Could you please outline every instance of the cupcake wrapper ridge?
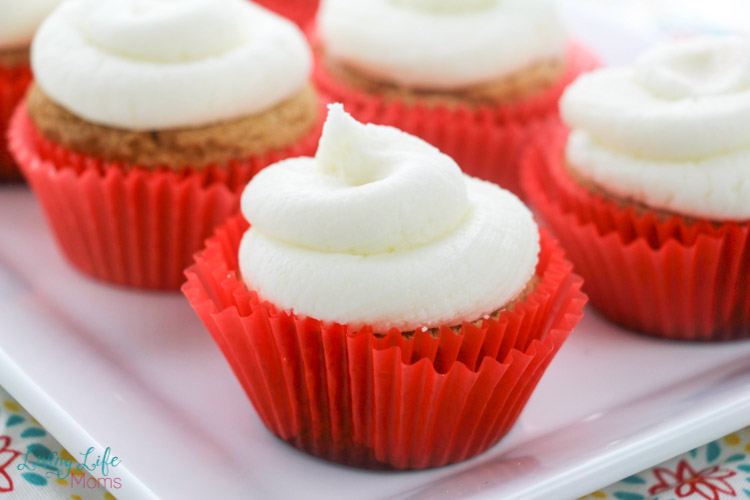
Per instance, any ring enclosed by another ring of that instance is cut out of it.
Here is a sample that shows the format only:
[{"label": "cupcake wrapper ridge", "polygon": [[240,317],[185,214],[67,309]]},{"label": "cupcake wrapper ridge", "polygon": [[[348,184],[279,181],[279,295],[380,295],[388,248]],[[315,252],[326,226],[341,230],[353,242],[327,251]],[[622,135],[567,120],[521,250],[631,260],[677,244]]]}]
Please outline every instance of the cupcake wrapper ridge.
[{"label": "cupcake wrapper ridge", "polygon": [[198,170],[186,167],[176,170],[165,168],[151,170],[102,160],[64,149],[43,137],[21,104],[13,117],[9,134],[10,148],[41,205],[61,249],[71,263],[84,273],[107,282],[139,288],[177,290],[184,281],[183,271],[216,227],[238,211],[241,189],[259,170],[284,158],[314,154],[325,114],[305,138],[292,147],[232,163],[225,167],[209,166]]},{"label": "cupcake wrapper ridge", "polygon": [[[349,113],[360,121],[394,126],[429,142],[454,159],[466,174],[493,182],[521,196],[522,194],[518,172],[520,161],[527,146],[533,138],[544,137],[558,122],[558,101],[564,89],[583,72],[589,71],[599,66],[596,58],[581,46],[573,44],[568,49],[567,64],[559,80],[543,91],[515,102],[491,106],[438,106],[421,103],[407,103],[402,100],[373,95],[339,81],[328,72],[318,53],[313,78],[320,89],[333,102],[342,102]],[[315,29],[308,32],[314,46],[320,44]]]},{"label": "cupcake wrapper ridge", "polygon": [[489,448],[510,430],[545,370],[581,316],[586,297],[580,292],[581,280],[573,274],[556,242],[544,234],[538,274],[543,278],[535,291],[511,311],[503,312],[499,320],[485,320],[481,328],[465,322],[460,335],[443,326],[436,338],[422,329],[407,337],[396,330],[375,336],[369,326],[353,332],[345,325],[331,324],[281,311],[261,300],[238,279],[237,249],[248,223],[237,216],[221,227],[188,269],[184,293],[222,351],[265,425],[272,433],[298,449],[338,463],[369,468],[416,469],[439,466],[467,459]]},{"label": "cupcake wrapper ridge", "polygon": [[715,223],[700,221],[689,223],[678,215],[666,219],[651,211],[639,213],[631,207],[621,209],[616,202],[590,192],[570,177],[563,162],[566,132],[560,130],[552,144],[538,145],[524,158],[523,182],[527,197],[559,239],[578,273],[585,279],[584,290],[588,293],[594,306],[608,318],[633,330],[667,339],[698,341],[733,340],[750,337],[750,223]]},{"label": "cupcake wrapper ridge", "polygon": [[21,173],[8,149],[7,136],[7,130],[11,117],[16,106],[22,99],[32,78],[30,66],[24,65],[10,68],[0,63],[0,180],[17,180],[22,178]]}]

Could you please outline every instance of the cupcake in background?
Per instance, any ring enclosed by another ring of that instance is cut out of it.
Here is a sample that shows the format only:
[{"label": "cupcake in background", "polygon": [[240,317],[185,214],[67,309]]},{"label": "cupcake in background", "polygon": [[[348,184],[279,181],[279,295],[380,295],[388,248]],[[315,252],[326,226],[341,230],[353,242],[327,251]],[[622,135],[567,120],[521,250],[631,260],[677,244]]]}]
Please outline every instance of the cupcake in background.
[{"label": "cupcake in background", "polygon": [[518,161],[530,138],[544,133],[548,124],[557,114],[557,102],[565,86],[579,74],[596,66],[593,57],[580,47],[569,42],[553,0],[365,0],[354,2],[347,0],[323,0],[311,36],[316,54],[315,79],[322,91],[336,101],[343,102],[354,116],[364,121],[396,126],[428,141],[456,160],[467,173],[496,183],[519,194]]},{"label": "cupcake in background", "polygon": [[61,248],[74,265],[89,275],[115,283],[145,288],[178,289],[183,280],[182,271],[216,225],[238,210],[240,190],[258,170],[285,157],[313,153],[323,124],[319,100],[309,78],[312,55],[302,32],[290,22],[245,0],[194,0],[189,2],[118,0],[69,0],[42,24],[32,44],[32,63],[36,81],[12,120],[9,146],[42,205]]},{"label": "cupcake in background", "polygon": [[530,212],[513,194],[493,184],[464,175],[452,159],[424,141],[391,127],[359,124],[338,105],[332,105],[315,158],[286,159],[262,171],[249,183],[242,196],[242,217],[233,218],[214,235],[188,272],[183,291],[223,352],[265,425],[278,437],[311,454],[345,464],[377,468],[418,469],[462,461],[486,450],[510,430],[544,371],[581,316],[586,297],[580,293],[581,283],[554,240],[538,229]]},{"label": "cupcake in background", "polygon": [[530,153],[524,166],[525,186],[529,198],[559,237],[584,280],[593,304],[607,317],[630,328],[664,338],[709,341],[750,337],[750,131],[750,41],[733,37],[699,37],[665,43],[645,53],[632,68],[601,70],[582,77],[567,90],[561,102],[562,115],[571,132],[561,130],[553,143],[541,144]]},{"label": "cupcake in background", "polygon": [[44,18],[59,4],[61,0],[0,0],[0,180],[21,179],[21,174],[7,148],[6,130],[14,108],[24,95],[31,78],[31,71],[29,59],[29,46],[35,31]]},{"label": "cupcake in background", "polygon": [[304,29],[314,18],[319,6],[319,0],[253,0],[258,4],[270,9],[279,14],[292,20]]}]

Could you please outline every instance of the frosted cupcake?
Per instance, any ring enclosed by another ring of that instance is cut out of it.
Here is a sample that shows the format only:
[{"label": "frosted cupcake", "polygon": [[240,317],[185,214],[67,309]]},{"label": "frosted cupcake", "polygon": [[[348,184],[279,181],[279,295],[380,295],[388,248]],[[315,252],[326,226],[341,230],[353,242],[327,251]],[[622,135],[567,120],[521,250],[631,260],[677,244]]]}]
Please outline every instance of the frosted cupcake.
[{"label": "frosted cupcake", "polygon": [[181,271],[216,225],[238,210],[240,189],[258,170],[285,157],[313,152],[323,124],[318,99],[309,79],[311,55],[302,32],[290,22],[244,0],[195,0],[190,2],[119,0],[72,0],[59,7],[41,26],[32,45],[32,64],[36,81],[14,119],[10,133],[11,149],[42,204],[63,251],[78,268],[98,278],[120,284],[152,288],[178,288],[182,281]]},{"label": "frosted cupcake", "polygon": [[539,231],[528,209],[512,194],[488,182],[465,176],[454,161],[423,141],[391,127],[359,124],[338,105],[332,105],[315,158],[299,158],[282,161],[259,173],[244,190],[241,216],[220,229],[188,271],[184,292],[223,351],[266,426],[278,437],[314,455],[350,465],[406,469],[438,466],[475,456],[499,440],[511,427],[545,369],[581,315],[585,297],[555,241]]},{"label": "frosted cupcake", "polygon": [[556,232],[583,276],[593,304],[608,317],[633,329],[664,337],[695,340],[734,339],[750,335],[750,182],[750,135],[746,131],[750,118],[750,42],[737,38],[698,38],[672,42],[655,48],[643,55],[633,68],[602,70],[583,77],[570,87],[561,101],[563,117],[572,131],[546,151],[529,156],[527,193]]},{"label": "frosted cupcake", "polygon": [[22,176],[7,148],[6,137],[6,129],[14,108],[22,98],[31,79],[31,71],[29,61],[29,46],[35,31],[46,15],[48,15],[61,0],[0,0],[0,70],[0,179],[16,179]]},{"label": "frosted cupcake", "polygon": [[570,45],[552,0],[366,0],[359,2],[344,0],[323,0],[312,35],[317,56],[315,78],[320,88],[334,99],[345,103],[355,117],[367,121],[397,126],[430,142],[455,159],[467,173],[489,180],[518,193],[518,161],[521,152],[530,138],[544,133],[546,122],[557,113],[557,102],[565,86],[580,73],[594,66],[593,58],[580,48]]}]

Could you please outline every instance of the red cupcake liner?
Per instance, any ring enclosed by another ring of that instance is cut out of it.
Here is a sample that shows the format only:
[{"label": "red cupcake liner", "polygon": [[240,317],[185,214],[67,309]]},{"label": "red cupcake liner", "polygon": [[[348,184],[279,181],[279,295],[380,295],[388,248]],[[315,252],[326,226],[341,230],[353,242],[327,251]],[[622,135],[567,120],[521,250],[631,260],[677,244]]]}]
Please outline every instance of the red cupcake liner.
[{"label": "red cupcake liner", "polygon": [[294,21],[299,26],[304,29],[313,19],[317,12],[320,0],[254,0],[254,2],[263,6],[285,17]]},{"label": "red cupcake liner", "polygon": [[544,232],[537,274],[542,278],[535,291],[511,311],[504,311],[498,320],[485,320],[481,328],[465,322],[459,335],[443,326],[436,337],[420,329],[409,340],[395,329],[380,337],[369,326],[355,332],[344,325],[332,324],[280,311],[247,289],[239,277],[237,253],[241,238],[249,226],[240,215],[219,228],[187,272],[183,292],[221,349],[266,427],[282,440],[313,455],[339,463],[370,468],[419,469],[440,466],[467,459],[489,448],[510,430],[546,368],[581,317],[586,298],[580,291],[582,280],[573,274],[558,244]]},{"label": "red cupcake liner", "polygon": [[713,223],[705,220],[690,222],[676,215],[666,218],[653,211],[637,211],[632,207],[622,208],[614,201],[590,192],[567,173],[563,159],[567,133],[559,130],[552,144],[540,145],[527,153],[523,166],[523,182],[528,198],[560,240],[575,268],[585,279],[584,288],[596,308],[609,319],[637,331],[668,339],[699,341],[733,340],[750,337],[750,223]]},{"label": "red cupcake liner", "polygon": [[10,148],[40,203],[62,251],[73,265],[86,274],[111,283],[141,288],[177,290],[184,281],[183,271],[216,227],[238,211],[241,192],[246,183],[261,169],[284,158],[314,154],[322,128],[324,113],[308,135],[295,146],[231,163],[225,167],[210,166],[199,169],[183,168],[176,171],[168,168],[148,169],[109,162],[64,149],[43,137],[31,120],[23,103],[12,118],[9,134]]},{"label": "red cupcake liner", "polygon": [[0,180],[17,180],[23,177],[8,149],[8,145],[6,135],[9,122],[16,106],[24,96],[32,77],[30,67],[26,65],[15,66],[11,67],[0,64]]},{"label": "red cupcake liner", "polygon": [[[328,72],[318,53],[313,78],[319,88],[333,102],[342,102],[347,111],[360,121],[394,126],[429,142],[454,159],[467,174],[493,182],[522,197],[518,172],[520,161],[527,146],[534,138],[543,137],[559,123],[558,102],[565,88],[582,73],[596,68],[598,64],[596,57],[580,45],[573,44],[568,48],[567,65],[558,81],[545,90],[515,102],[492,106],[484,105],[473,107],[468,105],[447,107],[421,102],[407,103],[397,98],[388,98],[351,87]],[[308,34],[314,45],[321,45],[313,28]]]}]

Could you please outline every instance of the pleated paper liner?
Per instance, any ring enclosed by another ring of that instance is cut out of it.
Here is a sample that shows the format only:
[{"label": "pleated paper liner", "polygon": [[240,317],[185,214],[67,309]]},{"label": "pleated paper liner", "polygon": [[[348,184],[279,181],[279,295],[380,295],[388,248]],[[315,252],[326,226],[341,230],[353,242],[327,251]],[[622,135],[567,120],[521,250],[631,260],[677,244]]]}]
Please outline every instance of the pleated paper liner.
[{"label": "pleated paper liner", "polygon": [[299,26],[304,29],[307,25],[311,23],[317,12],[319,4],[319,0],[253,0],[257,3],[293,21]]},{"label": "pleated paper liner", "polygon": [[284,158],[315,154],[325,114],[321,112],[320,120],[305,138],[292,147],[239,161],[221,167],[148,169],[104,161],[62,148],[43,137],[28,116],[24,105],[20,105],[13,118],[9,134],[10,148],[41,205],[61,249],[71,263],[81,271],[93,277],[116,284],[151,289],[178,290],[184,279],[183,271],[216,227],[238,211],[241,191],[248,181],[261,169]]},{"label": "pleated paper liner", "polygon": [[0,64],[0,180],[22,180],[22,175],[9,151],[6,137],[8,125],[16,105],[21,101],[31,80],[31,68],[27,65],[23,65],[11,67]]},{"label": "pleated paper liner", "polygon": [[585,279],[584,288],[596,308],[608,318],[633,330],[667,339],[698,341],[734,340],[750,337],[750,223],[696,221],[690,222],[678,216],[664,217],[652,211],[637,211],[632,207],[624,207],[579,185],[567,172],[563,161],[566,133],[558,133],[552,144],[535,148],[524,158],[524,187],[530,201],[559,239],[575,268]]},{"label": "pleated paper liner", "polygon": [[241,238],[248,225],[239,215],[220,228],[188,270],[183,291],[222,351],[265,425],[272,433],[298,449],[338,463],[369,468],[416,469],[440,466],[470,458],[492,446],[509,431],[550,362],[581,317],[586,298],[580,291],[582,280],[574,274],[557,243],[544,232],[537,273],[542,281],[528,298],[494,320],[485,320],[481,328],[465,323],[459,335],[443,326],[436,337],[421,329],[406,337],[395,329],[380,337],[367,327],[355,332],[345,325],[332,324],[280,311],[247,289],[238,276],[237,252]]},{"label": "pleated paper liner", "polygon": [[[318,53],[313,77],[320,90],[334,102],[342,102],[348,112],[360,121],[394,126],[429,142],[454,159],[467,174],[494,182],[522,197],[518,170],[520,161],[528,143],[535,137],[545,136],[549,128],[557,124],[558,101],[564,89],[582,73],[594,69],[598,64],[596,58],[580,45],[570,45],[567,56],[567,65],[559,81],[545,90],[517,102],[500,104],[496,106],[455,106],[449,107],[417,102],[407,103],[396,98],[386,98],[368,93],[339,81],[327,71]],[[314,45],[320,45],[315,30],[310,29],[308,35]]]}]

